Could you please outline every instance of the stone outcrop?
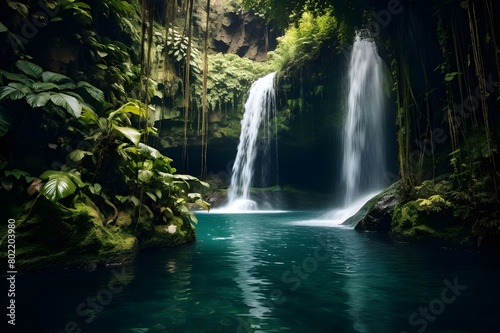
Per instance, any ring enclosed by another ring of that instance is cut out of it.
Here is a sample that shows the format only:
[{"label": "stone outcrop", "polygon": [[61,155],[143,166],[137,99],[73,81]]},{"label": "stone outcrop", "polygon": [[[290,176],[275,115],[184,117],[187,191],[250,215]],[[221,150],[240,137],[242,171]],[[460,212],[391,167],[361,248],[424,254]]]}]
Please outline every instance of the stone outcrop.
[{"label": "stone outcrop", "polygon": [[380,196],[375,204],[361,220],[356,224],[355,229],[358,230],[362,230],[382,232],[388,232],[391,227],[392,217],[392,213],[395,206],[400,202],[398,195],[394,193]]},{"label": "stone outcrop", "polygon": [[266,55],[269,49],[269,40],[267,28],[263,19],[256,16],[251,12],[235,13],[230,13],[225,14],[220,27],[214,39],[214,48],[216,52],[229,53],[236,54],[243,57],[258,61],[262,61],[266,60]]},{"label": "stone outcrop", "polygon": [[395,206],[401,202],[401,183],[398,181],[368,201],[364,206],[360,208],[358,212],[341,224],[348,226],[355,226],[355,230],[361,230],[383,232],[389,232],[391,228],[392,216]]}]

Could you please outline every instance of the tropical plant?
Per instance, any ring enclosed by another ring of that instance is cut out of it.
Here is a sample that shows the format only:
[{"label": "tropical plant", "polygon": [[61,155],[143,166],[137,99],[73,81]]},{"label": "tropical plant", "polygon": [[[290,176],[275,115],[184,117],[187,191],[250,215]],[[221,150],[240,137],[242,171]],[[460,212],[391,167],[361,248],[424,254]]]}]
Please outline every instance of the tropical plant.
[{"label": "tropical plant", "polygon": [[[91,97],[95,103],[104,103],[104,96],[102,92],[85,81],[75,82],[67,76],[57,73],[49,71],[45,71],[39,66],[31,62],[24,60],[19,60],[14,64],[23,73],[11,73],[0,70],[1,75],[10,82],[0,88],[0,101],[9,99],[14,100],[24,99],[31,108],[45,107],[50,103],[59,107],[53,109],[65,118],[64,111],[75,118],[79,118],[83,109],[93,109],[90,105],[84,102],[82,95],[87,95]],[[6,118],[4,109],[1,114],[0,119]],[[5,120],[1,122],[5,128],[7,124]]]},{"label": "tropical plant", "polygon": [[294,66],[299,67],[305,63],[314,59],[319,55],[319,51],[324,47],[340,46],[341,43],[345,42],[344,37],[344,25],[340,23],[334,15],[333,8],[329,7],[323,11],[304,11],[296,24],[287,29],[283,37],[278,38],[278,46],[275,52],[270,52],[270,58],[277,63],[282,71]]}]

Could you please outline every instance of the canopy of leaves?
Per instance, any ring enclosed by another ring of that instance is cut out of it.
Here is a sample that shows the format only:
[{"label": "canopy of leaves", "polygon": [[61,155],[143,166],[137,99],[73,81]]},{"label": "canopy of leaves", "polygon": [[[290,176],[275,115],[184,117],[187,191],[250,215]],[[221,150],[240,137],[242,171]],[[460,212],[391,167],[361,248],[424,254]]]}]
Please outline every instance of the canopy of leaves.
[{"label": "canopy of leaves", "polygon": [[286,28],[289,24],[294,22],[298,18],[299,18],[306,7],[323,8],[328,6],[330,2],[329,0],[243,0],[243,4],[246,8],[254,10],[258,14],[265,17],[269,21],[274,21],[281,28]]},{"label": "canopy of leaves", "polygon": [[[208,90],[207,100],[210,110],[217,111],[227,104],[234,106],[238,103],[242,102],[251,84],[260,77],[275,70],[270,62],[262,63],[257,62],[231,54],[224,55],[218,54],[209,56],[209,63],[208,80],[207,84]],[[197,97],[201,99],[201,91],[197,91]]]},{"label": "canopy of leaves", "polygon": [[346,37],[346,28],[344,24],[339,22],[335,16],[332,7],[321,12],[317,11],[304,11],[296,24],[287,29],[285,35],[278,39],[278,46],[275,52],[270,52],[271,59],[276,62],[278,67],[283,70],[293,66],[299,66],[308,61],[315,59],[319,54],[321,48],[326,47],[338,46]]}]

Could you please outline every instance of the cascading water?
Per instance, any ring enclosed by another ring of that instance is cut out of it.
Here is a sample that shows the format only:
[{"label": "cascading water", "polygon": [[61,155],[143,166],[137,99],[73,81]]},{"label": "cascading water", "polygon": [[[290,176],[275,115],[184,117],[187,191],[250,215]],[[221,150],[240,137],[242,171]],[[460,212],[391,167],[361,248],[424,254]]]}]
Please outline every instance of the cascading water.
[{"label": "cascading water", "polygon": [[[250,89],[248,98],[245,104],[245,110],[243,118],[241,122],[241,132],[237,149],[237,154],[232,171],[231,184],[228,193],[228,202],[227,209],[237,211],[253,210],[258,208],[256,203],[249,196],[249,189],[252,184],[255,172],[254,167],[258,149],[265,153],[270,151],[270,147],[273,128],[272,123],[276,124],[276,100],[274,88],[274,80],[276,73],[271,73],[254,82]],[[259,133],[261,126],[264,130],[264,139],[259,143]],[[264,122],[263,126],[260,125]]]},{"label": "cascading water", "polygon": [[353,215],[371,198],[385,187],[386,158],[385,143],[386,130],[385,125],[385,116],[386,84],[383,61],[378,54],[376,44],[372,38],[362,36],[358,34],[352,49],[348,71],[348,92],[345,104],[347,113],[345,122],[343,144],[342,180],[344,199],[344,208],[332,212],[329,216],[329,220],[333,220],[335,224],[341,223]]},{"label": "cascading water", "polygon": [[361,195],[383,189],[384,185],[384,174],[387,170],[385,162],[386,157],[385,146],[385,84],[383,62],[378,54],[375,42],[370,38],[363,38],[358,34],[351,53],[348,76],[349,82],[349,91],[347,99],[347,115],[344,132],[342,177],[345,183],[345,206],[349,206]]}]

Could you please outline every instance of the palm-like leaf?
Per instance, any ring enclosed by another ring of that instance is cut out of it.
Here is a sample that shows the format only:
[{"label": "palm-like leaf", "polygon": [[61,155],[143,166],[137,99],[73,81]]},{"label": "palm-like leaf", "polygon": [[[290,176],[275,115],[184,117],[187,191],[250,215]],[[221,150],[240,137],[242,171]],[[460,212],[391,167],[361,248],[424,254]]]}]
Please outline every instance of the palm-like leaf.
[{"label": "palm-like leaf", "polygon": [[52,177],[54,178],[48,180],[45,184],[42,189],[42,194],[48,199],[53,202],[56,202],[63,198],[64,198],[72,194],[76,191],[76,186],[71,180],[68,176],[62,174],[57,177]]},{"label": "palm-like leaf", "polygon": [[65,109],[72,115],[76,118],[79,118],[81,114],[82,110],[82,106],[78,100],[76,98],[64,93],[51,93],[51,101],[55,104],[64,108]]},{"label": "palm-like leaf", "polygon": [[43,70],[41,67],[35,64],[25,60],[18,60],[15,64],[17,68],[27,75],[38,79],[42,76]]},{"label": "palm-like leaf", "polygon": [[34,108],[38,107],[42,107],[46,105],[46,104],[51,98],[50,93],[46,92],[41,92],[43,93],[34,94],[30,94],[26,96],[26,100],[29,105]]},{"label": "palm-like leaf", "polygon": [[123,135],[128,139],[136,146],[139,144],[141,136],[140,132],[136,129],[131,127],[123,127],[115,125],[113,125],[114,130],[115,129]]},{"label": "palm-like leaf", "polygon": [[6,99],[17,100],[22,98],[26,96],[26,92],[25,92],[18,88],[10,85],[6,86],[0,87],[0,100]]},{"label": "palm-like leaf", "polygon": [[64,83],[73,82],[72,79],[64,75],[57,73],[49,71],[46,71],[42,73],[42,80],[45,82],[60,83]]},{"label": "palm-like leaf", "polygon": [[97,101],[100,102],[104,102],[105,100],[104,93],[99,89],[95,87],[89,83],[84,81],[81,81],[77,83],[77,87],[85,91],[93,98]]},{"label": "palm-like leaf", "polygon": [[77,187],[83,187],[84,184],[78,175],[70,172],[48,170],[39,177],[42,179],[49,179],[44,185],[41,192],[46,198],[53,202],[56,202],[72,194],[76,191]]}]

